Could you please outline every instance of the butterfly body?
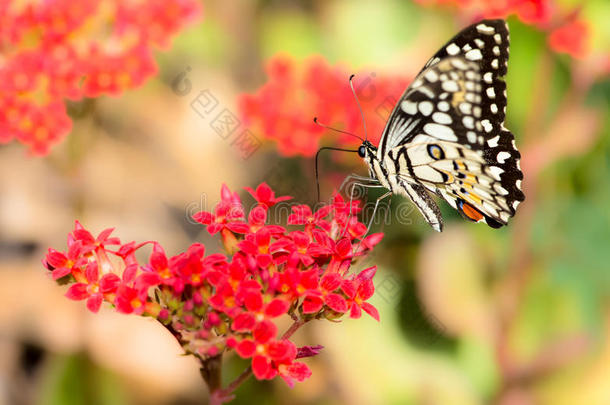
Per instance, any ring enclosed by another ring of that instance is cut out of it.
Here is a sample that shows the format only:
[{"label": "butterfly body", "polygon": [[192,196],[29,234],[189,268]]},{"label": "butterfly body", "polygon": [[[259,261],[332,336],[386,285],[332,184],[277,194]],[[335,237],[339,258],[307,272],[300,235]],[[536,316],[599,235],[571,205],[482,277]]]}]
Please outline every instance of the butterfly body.
[{"label": "butterfly body", "polygon": [[444,199],[465,218],[477,222],[485,222],[494,229],[505,225],[525,196],[520,189],[523,176],[519,166],[520,155],[515,146],[514,137],[504,126],[506,102],[506,84],[502,78],[506,73],[508,54],[508,30],[504,20],[484,20],[465,29],[446,44],[425,66],[399,100],[389,118],[377,148],[366,139],[357,151],[368,165],[370,177],[391,192],[410,198],[430,225],[437,231],[442,231],[442,216],[430,192]]}]

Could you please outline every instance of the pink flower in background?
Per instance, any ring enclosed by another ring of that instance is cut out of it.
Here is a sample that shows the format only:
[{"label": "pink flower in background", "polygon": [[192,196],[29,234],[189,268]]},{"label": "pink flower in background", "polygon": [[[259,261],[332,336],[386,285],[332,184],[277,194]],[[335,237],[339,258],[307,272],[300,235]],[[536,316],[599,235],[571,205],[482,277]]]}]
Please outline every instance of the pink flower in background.
[{"label": "pink flower in background", "polygon": [[[239,356],[250,360],[252,372],[257,379],[272,379],[279,376],[291,386],[297,381],[302,381],[312,375],[309,367],[295,359],[318,354],[320,347],[300,353],[290,338],[296,327],[278,338],[279,322],[290,316],[297,327],[313,319],[336,320],[349,312],[351,318],[359,317],[362,310],[379,320],[377,309],[368,302],[374,291],[372,279],[377,268],[373,267],[356,274],[350,272],[355,261],[369,253],[381,239],[381,233],[365,236],[363,232],[348,231],[358,223],[342,198],[333,198],[331,204],[314,211],[303,205],[295,206],[290,222],[299,229],[288,231],[282,226],[266,224],[267,215],[251,215],[253,210],[261,210],[265,214],[275,203],[291,199],[286,196],[277,196],[269,186],[263,183],[254,190],[247,188],[258,204],[247,214],[238,194],[223,186],[220,201],[213,211],[196,213],[194,217],[208,228],[209,234],[219,234],[228,254],[208,254],[203,244],[193,243],[185,252],[169,257],[158,242],[124,243],[111,235],[112,228],[104,230],[96,238],[77,221],[73,232],[68,236],[68,252],[50,249],[43,263],[54,279],[70,283],[66,296],[74,300],[86,300],[88,309],[97,313],[104,301],[121,313],[151,316],[168,327],[187,353],[195,354],[203,362],[228,350],[235,350]],[[153,246],[147,263],[140,263],[136,251],[146,246]],[[353,214],[359,211],[358,203],[352,203]]]},{"label": "pink flower in background", "polygon": [[139,87],[158,70],[152,54],[155,48],[167,48],[171,38],[186,26],[197,20],[201,14],[201,4],[195,0],[162,0],[140,1],[131,0],[39,1],[22,1],[11,0],[0,3],[0,52],[3,56],[0,62],[0,143],[6,143],[15,139],[27,146],[30,153],[43,156],[71,130],[72,122],[66,111],[65,101],[108,95],[117,96],[127,90]]}]

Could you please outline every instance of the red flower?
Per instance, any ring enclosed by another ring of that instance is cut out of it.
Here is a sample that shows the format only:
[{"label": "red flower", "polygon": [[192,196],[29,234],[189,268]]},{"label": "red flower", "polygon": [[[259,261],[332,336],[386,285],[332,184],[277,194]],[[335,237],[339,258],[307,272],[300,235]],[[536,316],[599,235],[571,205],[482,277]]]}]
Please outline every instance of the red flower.
[{"label": "red flower", "polygon": [[208,232],[212,235],[224,229],[238,233],[246,233],[249,229],[248,225],[243,221],[244,215],[244,211],[239,197],[236,193],[232,193],[224,183],[221,192],[221,200],[216,206],[213,214],[206,211],[202,211],[193,215],[193,219],[198,222],[207,226]]},{"label": "red flower", "polygon": [[[378,320],[377,310],[367,302],[374,290],[372,279],[376,268],[367,269],[356,276],[348,272],[353,260],[371,249],[381,238],[381,234],[370,235],[363,239],[362,233],[343,230],[362,226],[341,198],[334,198],[331,204],[314,213],[303,206],[293,210],[292,222],[299,229],[289,232],[281,225],[267,225],[267,209],[284,198],[277,198],[269,186],[263,185],[252,191],[259,204],[246,214],[237,194],[222,186],[221,200],[207,226],[220,227],[221,238],[230,257],[217,253],[206,256],[206,246],[195,242],[185,251],[169,258],[161,245],[154,241],[120,244],[119,238],[111,237],[112,229],[105,229],[96,238],[78,222],[68,239],[68,254],[50,248],[43,262],[55,279],[70,283],[66,296],[76,300],[86,300],[89,310],[98,311],[103,300],[113,304],[118,312],[152,316],[167,327],[182,345],[186,353],[193,353],[205,360],[232,348],[242,357],[250,359],[254,376],[259,379],[283,378],[290,386],[309,377],[312,373],[307,366],[295,359],[316,355],[322,347],[314,346],[297,350],[293,342],[286,339],[278,340],[278,321],[288,315],[297,322],[282,337],[291,336],[298,326],[312,319],[337,319],[349,312],[351,317],[359,317],[363,309]],[[150,243],[152,248],[148,261],[141,265],[138,250]],[[232,227],[240,223],[239,233]],[[227,207],[237,207],[234,212]]]},{"label": "red flower", "polygon": [[588,24],[582,20],[575,20],[566,22],[565,24],[553,30],[548,38],[549,46],[555,51],[559,53],[566,53],[576,58],[582,58],[588,53],[589,47],[590,30]]},{"label": "red flower", "polygon": [[267,303],[264,303],[263,296],[260,291],[250,290],[245,294],[244,301],[246,310],[234,318],[232,329],[236,331],[251,331],[261,322],[271,320],[285,314],[290,307],[290,303],[284,300],[276,298]]},{"label": "red flower", "polygon": [[301,382],[310,377],[312,373],[308,366],[304,363],[300,362],[289,362],[291,363],[284,364],[280,363],[277,367],[277,371],[278,375],[284,379],[288,386],[292,388],[295,380]]},{"label": "red flower", "polygon": [[277,273],[270,282],[270,285],[277,291],[285,296],[290,298],[291,301],[304,295],[308,291],[316,289],[318,285],[319,274],[318,269],[313,269],[305,271],[301,271],[294,267],[288,267],[281,273]]},{"label": "red flower", "polygon": [[297,355],[297,350],[295,345],[291,342],[287,340],[277,340],[265,342],[258,342],[255,340],[246,339],[236,344],[236,352],[243,358],[252,358],[252,371],[256,378],[261,379],[271,379],[278,375],[282,377],[291,388],[294,384],[294,380],[299,381],[303,381],[311,375],[310,369],[303,363],[294,361]]},{"label": "red flower", "polygon": [[290,200],[292,197],[289,196],[275,197],[275,194],[271,188],[267,184],[263,182],[254,191],[252,188],[248,187],[245,188],[255,199],[260,205],[267,209],[280,202]]},{"label": "red flower", "polygon": [[75,227],[73,234],[74,239],[81,242],[84,250],[87,251],[98,249],[104,250],[107,245],[120,245],[120,239],[115,237],[109,237],[115,228],[110,228],[103,230],[95,239],[90,232],[85,229],[79,221],[75,221]]},{"label": "red flower", "polygon": [[292,207],[292,214],[289,215],[288,220],[288,224],[295,225],[306,225],[306,230],[310,231],[315,227],[319,227],[327,231],[330,231],[330,224],[325,219],[329,214],[332,209],[331,205],[324,206],[312,214],[311,208],[306,205],[298,205]]},{"label": "red flower", "polygon": [[[333,133],[322,141],[321,138],[330,134],[327,130],[313,123],[312,118],[318,116],[321,122],[340,126],[348,132],[361,132],[361,117],[349,86],[348,79],[351,72],[343,67],[333,67],[320,57],[311,58],[302,63],[303,69],[297,68],[297,63],[288,57],[276,56],[269,61],[266,71],[270,80],[254,94],[243,94],[239,101],[239,106],[244,122],[264,137],[277,142],[279,153],[288,156],[298,155],[313,156],[317,150],[321,141],[325,144],[355,144],[355,139],[350,136]],[[360,97],[369,127],[369,135],[373,142],[377,141],[382,131],[385,120],[376,117],[381,112],[388,115],[393,105],[397,101],[408,82],[405,78],[381,77],[367,74],[357,75],[354,83]]]},{"label": "red flower", "polygon": [[[184,263],[179,259],[172,258],[172,264],[170,267],[170,262],[167,257],[163,248],[159,244],[155,242],[149,260],[149,264],[147,270],[156,274],[159,278],[159,283],[170,286],[177,293],[181,293],[184,288],[184,281],[180,276],[178,272],[174,269]],[[193,273],[191,270],[190,276],[192,277]]]},{"label": "red flower", "polygon": [[73,268],[79,268],[88,262],[86,258],[81,256],[83,252],[82,244],[79,242],[73,242],[69,247],[67,254],[65,254],[54,249],[49,249],[47,256],[43,262],[48,269],[52,271],[52,276],[55,281],[72,273]]},{"label": "red flower", "polygon": [[290,259],[293,266],[294,265],[302,264],[305,268],[310,266],[315,262],[309,251],[309,247],[311,243],[311,239],[305,232],[299,231],[294,231],[289,234],[289,237],[279,239],[270,246],[270,251],[273,253],[276,263],[283,263]]},{"label": "red flower", "polygon": [[311,290],[306,293],[304,302],[303,303],[303,313],[316,313],[321,310],[324,305],[328,306],[331,310],[341,313],[345,313],[348,309],[348,304],[344,297],[334,292],[334,291],[338,291],[342,284],[343,278],[336,273],[323,275],[318,289]]},{"label": "red flower", "polygon": [[241,312],[241,304],[236,297],[236,292],[228,283],[221,283],[216,289],[214,294],[209,299],[210,305],[218,312],[227,314],[229,317],[233,318]]},{"label": "red flower", "polygon": [[121,280],[116,274],[110,273],[99,278],[98,262],[89,262],[85,271],[86,283],[75,283],[67,290],[66,297],[75,300],[82,300],[87,299],[87,308],[94,313],[98,312],[102,302],[104,294],[115,293]]},{"label": "red flower", "polygon": [[336,240],[330,237],[325,233],[319,230],[314,230],[314,237],[316,241],[310,244],[308,252],[314,257],[326,256],[330,257],[330,263],[327,269],[327,272],[337,272],[340,270],[339,266],[345,261],[350,261],[353,256],[353,247],[350,239],[346,237]]},{"label": "red flower", "polygon": [[350,318],[360,318],[362,309],[379,322],[379,314],[376,308],[371,304],[366,301],[374,294],[374,286],[372,280],[376,272],[376,266],[374,266],[364,270],[358,274],[354,280],[344,280],[341,288],[348,298],[348,304],[350,308]]},{"label": "red flower", "polygon": [[294,364],[303,364],[301,363],[293,363],[297,353],[296,346],[291,342],[287,340],[271,340],[261,341],[260,340],[245,339],[236,344],[235,348],[237,353],[243,358],[252,358],[252,369],[256,378],[261,379],[271,379],[278,375],[278,367],[283,365],[282,372],[283,376],[289,377],[287,382],[291,384],[292,377],[299,380],[306,378],[311,374],[298,365],[293,369],[289,368]]},{"label": "red flower", "polygon": [[239,248],[244,252],[254,257],[258,266],[262,268],[268,268],[273,262],[273,258],[270,253],[271,235],[270,231],[266,228],[261,228],[253,234],[246,235],[246,239],[238,244]]},{"label": "red flower", "polygon": [[118,312],[129,314],[130,313],[141,314],[145,311],[148,300],[148,292],[149,288],[158,284],[160,280],[157,274],[151,273],[142,273],[138,274],[139,269],[137,265],[132,265],[124,269],[123,276],[116,292],[116,297],[114,303],[116,305]]},{"label": "red flower", "polygon": [[95,97],[106,94],[116,95],[141,85],[158,71],[151,51],[156,47],[167,47],[171,37],[185,26],[198,18],[202,8],[196,0],[155,0],[143,2],[125,2],[117,0],[85,1],[56,0],[43,2],[5,2],[0,7],[0,40],[3,50],[3,60],[0,69],[0,142],[8,142],[14,139],[28,146],[29,153],[44,155],[71,130],[72,123],[66,112],[65,99],[80,100],[84,97]]}]

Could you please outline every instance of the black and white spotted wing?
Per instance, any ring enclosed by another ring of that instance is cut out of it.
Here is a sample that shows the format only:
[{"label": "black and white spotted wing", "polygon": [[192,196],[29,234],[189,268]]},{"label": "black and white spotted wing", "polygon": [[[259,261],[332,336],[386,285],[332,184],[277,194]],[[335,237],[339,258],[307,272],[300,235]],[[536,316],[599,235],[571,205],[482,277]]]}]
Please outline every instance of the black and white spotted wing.
[{"label": "black and white spotted wing", "polygon": [[524,196],[521,190],[522,174],[519,167],[520,155],[515,146],[514,137],[504,126],[506,103],[506,85],[503,78],[507,70],[509,39],[506,23],[502,20],[484,20],[465,29],[453,38],[431,58],[399,100],[388,120],[377,149],[364,144],[371,175],[391,190],[411,198],[428,222],[437,230],[442,230],[442,219],[438,208],[426,190],[438,194],[465,217],[476,222],[483,221],[494,228],[505,225]]}]

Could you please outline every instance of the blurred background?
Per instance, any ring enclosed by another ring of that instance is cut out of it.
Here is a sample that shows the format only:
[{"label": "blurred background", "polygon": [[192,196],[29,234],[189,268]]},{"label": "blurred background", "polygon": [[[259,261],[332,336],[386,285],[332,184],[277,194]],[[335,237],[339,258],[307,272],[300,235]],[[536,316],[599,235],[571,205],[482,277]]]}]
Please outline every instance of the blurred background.
[{"label": "blurred background", "polygon": [[[213,252],[222,246],[188,218],[191,213],[214,207],[222,182],[236,190],[265,181],[281,195],[288,194],[304,204],[316,201],[313,156],[319,145],[355,145],[352,140],[311,125],[311,119],[318,114],[328,124],[362,133],[356,107],[346,84],[350,73],[357,73],[356,82],[372,137],[377,140],[393,101],[433,53],[463,27],[483,15],[502,15],[504,2],[453,1],[343,0],[323,1],[204,1],[200,15],[177,29],[172,42],[153,51],[158,68],[143,82],[118,92],[94,92],[65,101],[72,128],[46,152],[28,153],[27,142],[8,141],[0,147],[0,404],[100,404],[205,404],[207,394],[194,359],[184,356],[170,334],[150,319],[117,314],[108,309],[91,315],[82,303],[67,300],[39,263],[49,247],[65,249],[65,237],[77,219],[95,233],[112,226],[123,241],[157,240],[173,255],[199,240]],[[447,404],[558,405],[579,403],[606,405],[610,403],[610,125],[608,117],[610,97],[610,4],[606,0],[568,1],[526,1],[510,11],[511,57],[509,64],[507,122],[521,151],[526,199],[509,225],[499,230],[465,222],[444,202],[440,204],[446,223],[444,233],[435,234],[407,202],[395,197],[391,205],[403,209],[401,220],[374,226],[387,235],[367,262],[380,266],[375,281],[377,292],[371,302],[379,308],[382,318],[310,323],[297,333],[299,343],[325,345],[322,354],[307,360],[314,376],[290,390],[282,381],[260,382],[249,379],[238,391],[234,404]],[[356,154],[326,155],[321,162],[323,198],[328,197],[348,173],[367,173]],[[245,367],[245,362],[231,357],[224,372],[228,382]]]}]

